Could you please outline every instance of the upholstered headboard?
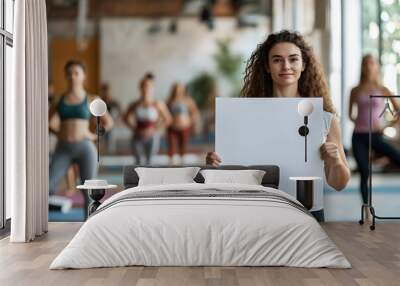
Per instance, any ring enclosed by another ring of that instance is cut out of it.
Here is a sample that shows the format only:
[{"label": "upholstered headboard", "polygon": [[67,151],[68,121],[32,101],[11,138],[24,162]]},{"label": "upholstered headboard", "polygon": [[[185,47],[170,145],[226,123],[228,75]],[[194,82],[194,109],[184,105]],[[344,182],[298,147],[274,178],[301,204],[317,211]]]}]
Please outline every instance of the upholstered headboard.
[{"label": "upholstered headboard", "polygon": [[[253,165],[249,166],[233,165],[223,165],[216,167],[207,165],[209,166],[198,166],[202,169],[210,169],[233,170],[239,170],[254,169],[267,171],[263,178],[262,183],[263,186],[275,188],[277,189],[279,186],[279,167],[275,165]],[[134,169],[140,166],[134,166],[130,165],[128,166],[124,166],[123,173],[123,181],[124,189],[138,186],[139,177]],[[200,173],[198,173],[194,180],[199,183],[204,183],[204,179]],[[156,168],[164,168],[168,166],[150,166]]]}]

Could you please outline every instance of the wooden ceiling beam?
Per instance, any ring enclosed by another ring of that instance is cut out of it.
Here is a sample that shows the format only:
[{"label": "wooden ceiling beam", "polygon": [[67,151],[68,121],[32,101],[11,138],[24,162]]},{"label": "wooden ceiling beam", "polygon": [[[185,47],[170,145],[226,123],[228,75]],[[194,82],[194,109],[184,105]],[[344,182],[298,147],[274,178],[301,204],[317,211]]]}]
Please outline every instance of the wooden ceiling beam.
[{"label": "wooden ceiling beam", "polygon": [[[108,17],[175,17],[181,15],[184,4],[184,0],[89,0],[89,18]],[[76,1],[71,0],[72,5],[62,6],[54,5],[53,0],[47,0],[47,13],[49,18],[77,18],[77,8]],[[213,9],[214,16],[234,16],[237,11],[236,7],[233,7],[231,0],[216,0]]]}]

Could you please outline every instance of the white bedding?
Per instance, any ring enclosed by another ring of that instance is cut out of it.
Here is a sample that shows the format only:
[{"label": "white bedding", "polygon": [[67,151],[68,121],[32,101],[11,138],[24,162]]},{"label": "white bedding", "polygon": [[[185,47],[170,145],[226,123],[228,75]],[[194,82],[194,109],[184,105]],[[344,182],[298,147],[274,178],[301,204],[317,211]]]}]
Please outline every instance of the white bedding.
[{"label": "white bedding", "polygon": [[230,184],[198,184],[194,183],[159,186],[146,186],[131,188],[119,193],[108,199],[99,207],[99,212],[88,219],[72,240],[50,265],[50,269],[108,267],[134,265],[157,266],[192,266],[196,265],[233,266],[280,266],[350,268],[350,264],[313,217],[290,205],[277,201],[258,198],[212,197],[153,198],[115,202],[125,196],[145,191],[192,190],[200,191],[213,188],[223,191],[260,190],[280,195],[296,202],[290,195],[278,190],[261,186]]}]

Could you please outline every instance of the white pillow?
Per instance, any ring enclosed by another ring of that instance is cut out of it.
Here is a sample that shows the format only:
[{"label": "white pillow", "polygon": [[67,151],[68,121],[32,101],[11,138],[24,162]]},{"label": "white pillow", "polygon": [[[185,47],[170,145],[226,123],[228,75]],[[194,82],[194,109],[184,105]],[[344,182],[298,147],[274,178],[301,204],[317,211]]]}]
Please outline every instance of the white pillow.
[{"label": "white pillow", "polygon": [[135,170],[137,172],[139,179],[138,186],[153,185],[178,184],[191,183],[195,183],[194,179],[201,168],[197,167],[193,167],[171,168],[156,168],[136,167]]},{"label": "white pillow", "polygon": [[224,170],[207,169],[205,170],[199,171],[204,178],[206,183],[229,183],[244,184],[257,185],[261,185],[264,176],[266,172],[261,170]]}]

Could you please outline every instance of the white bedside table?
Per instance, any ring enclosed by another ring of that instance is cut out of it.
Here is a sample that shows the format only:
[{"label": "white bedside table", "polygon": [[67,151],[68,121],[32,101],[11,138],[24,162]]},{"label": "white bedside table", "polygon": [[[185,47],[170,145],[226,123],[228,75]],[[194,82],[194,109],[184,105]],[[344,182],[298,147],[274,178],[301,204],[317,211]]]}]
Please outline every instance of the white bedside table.
[{"label": "white bedside table", "polygon": [[313,207],[313,183],[315,180],[319,180],[322,178],[318,177],[314,177],[310,176],[311,177],[289,177],[290,180],[292,180],[296,181],[296,199],[303,204],[303,206],[309,210]]},{"label": "white bedside table", "polygon": [[106,188],[107,189],[112,189],[117,188],[117,185],[96,186],[83,185],[79,185],[78,187],[77,185],[77,189],[87,190],[89,195],[89,196],[93,201],[88,207],[88,214],[89,216],[101,205],[100,200],[104,197]]}]

